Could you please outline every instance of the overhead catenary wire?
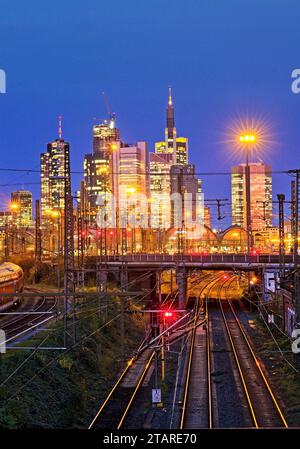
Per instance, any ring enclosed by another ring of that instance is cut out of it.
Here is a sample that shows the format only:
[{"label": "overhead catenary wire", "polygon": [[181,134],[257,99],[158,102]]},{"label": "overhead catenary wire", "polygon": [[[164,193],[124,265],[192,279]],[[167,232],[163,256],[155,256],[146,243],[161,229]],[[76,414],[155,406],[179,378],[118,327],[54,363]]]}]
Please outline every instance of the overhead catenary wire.
[{"label": "overhead catenary wire", "polygon": [[[7,402],[14,398],[18,394],[43,371],[58,359],[77,347],[81,344],[86,340],[110,324],[122,315],[122,313],[118,313],[118,314],[99,326],[98,328],[89,334],[83,337],[77,342],[64,351],[59,353],[58,355],[53,358],[43,367],[36,373],[26,382],[16,392],[6,399]],[[138,300],[135,305],[141,302],[144,298],[150,294],[156,289],[157,285],[155,284],[152,290],[143,297]],[[93,315],[98,312],[96,311],[90,315]],[[138,348],[138,352],[139,350],[141,348]]]}]

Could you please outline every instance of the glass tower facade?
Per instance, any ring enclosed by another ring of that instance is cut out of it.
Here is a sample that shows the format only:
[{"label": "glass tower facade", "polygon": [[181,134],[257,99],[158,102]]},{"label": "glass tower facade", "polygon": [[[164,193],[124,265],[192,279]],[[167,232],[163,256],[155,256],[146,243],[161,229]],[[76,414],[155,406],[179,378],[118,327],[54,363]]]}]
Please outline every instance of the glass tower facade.
[{"label": "glass tower facade", "polygon": [[[251,226],[251,230],[259,230],[266,227],[272,226],[272,171],[271,167],[261,162],[249,163],[250,169],[250,182]],[[232,206],[232,224],[246,228],[246,199],[245,176],[245,163],[237,166],[232,167],[231,174]]]}]

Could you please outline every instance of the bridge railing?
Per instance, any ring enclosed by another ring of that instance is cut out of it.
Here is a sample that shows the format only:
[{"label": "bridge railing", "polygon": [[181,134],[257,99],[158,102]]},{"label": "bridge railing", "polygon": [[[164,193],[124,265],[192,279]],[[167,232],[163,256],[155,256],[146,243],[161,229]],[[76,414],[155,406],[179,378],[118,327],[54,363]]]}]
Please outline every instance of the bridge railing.
[{"label": "bridge railing", "polygon": [[[177,262],[204,263],[237,263],[260,264],[279,264],[279,255],[269,254],[248,255],[246,254],[229,254],[221,253],[219,254],[186,254],[182,255],[174,254],[176,255],[164,254],[129,254],[124,256],[118,255],[112,255],[108,256],[108,262],[116,262],[120,261],[133,262],[142,262],[172,263]],[[293,255],[285,255],[285,263],[293,263]]]}]

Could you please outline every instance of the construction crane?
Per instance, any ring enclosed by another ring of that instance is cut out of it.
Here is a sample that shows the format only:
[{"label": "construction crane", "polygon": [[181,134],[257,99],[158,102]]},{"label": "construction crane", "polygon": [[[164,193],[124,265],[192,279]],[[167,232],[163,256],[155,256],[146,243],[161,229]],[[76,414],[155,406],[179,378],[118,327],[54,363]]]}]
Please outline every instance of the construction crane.
[{"label": "construction crane", "polygon": [[111,111],[111,109],[109,101],[107,96],[105,92],[103,90],[102,93],[103,100],[107,115],[108,115],[111,123],[111,121],[115,122],[115,113]]}]

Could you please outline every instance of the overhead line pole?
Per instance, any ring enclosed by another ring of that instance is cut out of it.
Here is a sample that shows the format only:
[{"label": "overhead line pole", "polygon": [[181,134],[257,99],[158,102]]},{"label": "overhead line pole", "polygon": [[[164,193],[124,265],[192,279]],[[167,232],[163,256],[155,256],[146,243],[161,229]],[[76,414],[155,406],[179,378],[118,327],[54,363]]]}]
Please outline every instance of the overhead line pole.
[{"label": "overhead line pole", "polygon": [[75,293],[74,282],[74,227],[73,204],[73,199],[71,191],[70,157],[69,146],[65,146],[64,171],[64,179],[65,183],[64,188],[64,203],[65,207],[64,222],[64,282],[65,304],[64,316],[65,322],[64,342],[64,346],[67,347],[67,318],[69,313],[72,315],[72,329],[73,345],[76,341],[76,325],[75,302],[74,291]]}]

